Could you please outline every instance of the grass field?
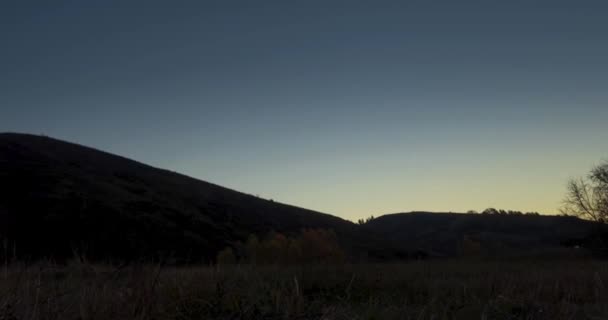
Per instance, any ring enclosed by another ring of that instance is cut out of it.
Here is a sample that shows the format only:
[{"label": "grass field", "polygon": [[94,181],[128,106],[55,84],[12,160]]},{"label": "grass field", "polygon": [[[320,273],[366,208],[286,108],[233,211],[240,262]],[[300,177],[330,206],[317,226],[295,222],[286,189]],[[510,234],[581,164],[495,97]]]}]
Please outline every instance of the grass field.
[{"label": "grass field", "polygon": [[299,266],[162,267],[158,265],[144,265],[115,268],[110,266],[73,263],[66,266],[43,264],[28,267],[17,264],[4,266],[0,279],[0,320],[41,319],[336,319],[608,319],[608,261],[579,260],[511,261],[445,260],[441,261],[422,261],[398,264],[366,264]]}]

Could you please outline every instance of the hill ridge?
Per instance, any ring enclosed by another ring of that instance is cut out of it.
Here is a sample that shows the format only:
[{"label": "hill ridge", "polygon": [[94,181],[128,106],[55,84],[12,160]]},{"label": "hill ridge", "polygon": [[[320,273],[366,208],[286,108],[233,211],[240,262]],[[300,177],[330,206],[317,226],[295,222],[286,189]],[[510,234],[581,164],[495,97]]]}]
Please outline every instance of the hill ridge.
[{"label": "hill ridge", "polygon": [[585,237],[594,224],[580,219],[555,216],[511,216],[451,213],[431,213],[420,211],[382,215],[362,225],[329,214],[264,199],[169,170],[154,167],[141,162],[86,146],[44,136],[13,133],[0,133],[0,239],[9,240],[21,256],[34,258],[39,257],[67,258],[80,251],[92,258],[132,259],[137,257],[172,256],[177,262],[212,261],[219,250],[246,239],[250,234],[263,235],[273,231],[290,234],[309,228],[333,229],[349,255],[381,259],[410,257],[412,252],[435,252],[441,255],[457,255],[464,239],[475,240],[488,247],[488,251],[534,248],[556,248],[567,242]]},{"label": "hill ridge", "polygon": [[[6,196],[0,202],[5,225],[20,229],[30,227],[23,216],[40,225],[35,229],[48,237],[42,226],[49,216],[68,224],[70,220],[93,223],[109,215],[136,230],[133,237],[137,239],[147,239],[152,236],[149,231],[139,229],[136,224],[157,224],[153,229],[162,234],[164,230],[162,223],[172,226],[171,241],[189,236],[180,235],[184,227],[191,238],[201,247],[198,251],[205,252],[206,258],[211,258],[217,250],[234,240],[241,239],[252,233],[262,233],[275,229],[281,231],[293,232],[301,228],[310,227],[341,229],[354,228],[354,223],[332,215],[255,197],[244,193],[169,170],[157,168],[131,159],[89,147],[48,137],[22,134],[4,133],[0,135],[0,177],[4,178],[0,189]],[[73,225],[66,233],[76,238],[86,236],[76,231],[84,226]],[[75,203],[85,203],[89,206],[76,213]],[[70,251],[64,247],[74,245],[70,239],[64,239],[63,251]],[[158,247],[145,250],[153,253],[165,245],[157,243]],[[134,244],[132,249],[137,251],[140,244]],[[36,247],[32,242],[26,251]],[[11,228],[5,227],[5,233],[10,233]],[[192,226],[193,222],[198,223],[198,228]]]}]

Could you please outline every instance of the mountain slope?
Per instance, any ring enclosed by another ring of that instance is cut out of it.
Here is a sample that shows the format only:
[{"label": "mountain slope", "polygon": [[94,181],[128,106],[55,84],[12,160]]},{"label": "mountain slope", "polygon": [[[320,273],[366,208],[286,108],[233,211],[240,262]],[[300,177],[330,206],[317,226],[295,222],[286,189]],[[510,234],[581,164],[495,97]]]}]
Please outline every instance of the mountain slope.
[{"label": "mountain slope", "polygon": [[261,235],[274,231],[290,234],[306,228],[334,229],[340,242],[350,256],[379,260],[410,258],[418,253],[445,256],[461,255],[466,244],[476,247],[483,253],[506,254],[517,252],[553,249],[585,237],[595,228],[595,224],[572,217],[479,215],[436,213],[412,213],[385,215],[360,226],[334,216],[262,199],[169,171],[155,168],[138,162],[83,146],[41,136],[0,133],[0,239],[3,245],[0,256],[12,255],[28,258],[51,257],[57,259],[70,258],[76,253],[95,259],[133,259],[171,256],[175,262],[210,261],[224,247],[246,239],[251,234]]},{"label": "mountain slope", "polygon": [[598,224],[573,217],[563,216],[547,216],[479,214],[433,213],[425,212],[413,212],[385,215],[372,220],[362,227],[366,230],[371,230],[383,234],[388,241],[398,248],[405,251],[419,250],[444,256],[451,256],[465,254],[466,246],[475,247],[478,254],[503,255],[534,253],[555,249],[563,248],[567,245],[582,241],[598,228]]},{"label": "mountain slope", "polygon": [[333,216],[261,199],[172,172],[155,168],[124,158],[82,146],[45,137],[19,134],[0,134],[0,237],[8,238],[17,243],[16,253],[29,256],[68,256],[77,250],[94,257],[130,257],[169,252],[182,260],[210,259],[221,248],[252,233],[264,233],[269,231],[294,232],[304,228],[331,228],[342,234],[352,234],[355,227],[352,223]]}]

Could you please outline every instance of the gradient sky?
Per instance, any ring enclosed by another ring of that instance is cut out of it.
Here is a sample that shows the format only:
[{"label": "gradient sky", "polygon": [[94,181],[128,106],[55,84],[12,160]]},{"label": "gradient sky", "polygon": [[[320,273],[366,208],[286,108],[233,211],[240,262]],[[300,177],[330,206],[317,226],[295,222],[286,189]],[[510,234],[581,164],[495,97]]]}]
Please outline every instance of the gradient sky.
[{"label": "gradient sky", "polygon": [[447,211],[482,210],[487,207],[556,213],[568,178],[582,175],[608,155],[608,1],[285,1],[86,1],[12,1],[0,2],[0,131],[44,134],[105,150],[252,194],[353,219],[371,215],[414,210]]}]

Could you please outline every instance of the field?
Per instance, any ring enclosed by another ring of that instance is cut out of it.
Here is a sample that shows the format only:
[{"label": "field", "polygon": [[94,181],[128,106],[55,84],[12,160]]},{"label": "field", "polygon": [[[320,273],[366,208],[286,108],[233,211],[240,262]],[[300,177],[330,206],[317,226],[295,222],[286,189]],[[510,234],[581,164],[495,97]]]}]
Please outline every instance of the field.
[{"label": "field", "polygon": [[66,266],[57,266],[49,263],[30,266],[15,264],[3,266],[0,284],[0,320],[41,319],[276,319],[560,319],[608,319],[608,262],[588,260],[512,261],[445,260],[441,261],[421,261],[397,264],[366,264],[295,266],[164,267],[151,264],[118,268],[109,266],[74,262]]}]

